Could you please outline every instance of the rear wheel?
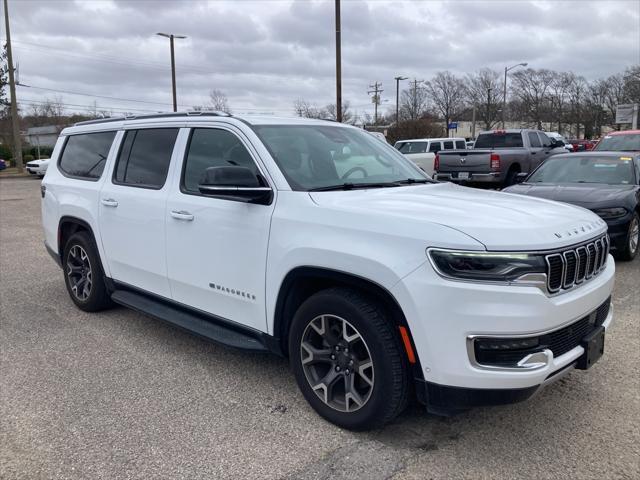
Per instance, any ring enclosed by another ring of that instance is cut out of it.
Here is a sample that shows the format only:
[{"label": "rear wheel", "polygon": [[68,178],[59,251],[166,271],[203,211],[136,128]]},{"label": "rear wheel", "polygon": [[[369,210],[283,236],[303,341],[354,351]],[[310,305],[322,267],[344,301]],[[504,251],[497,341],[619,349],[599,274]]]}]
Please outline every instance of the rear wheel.
[{"label": "rear wheel", "polygon": [[506,177],[504,183],[503,187],[507,187],[515,184],[516,182],[517,177],[518,173],[520,173],[518,168],[511,168],[508,172]]},{"label": "rear wheel", "polygon": [[630,222],[625,242],[624,248],[620,250],[619,257],[622,260],[633,260],[636,256],[638,252],[640,244],[640,220],[638,214],[634,213]]},{"label": "rear wheel", "polygon": [[92,312],[104,309],[112,304],[104,280],[104,276],[93,238],[86,232],[82,231],[74,234],[70,237],[65,246],[63,258],[63,264],[65,283],[69,294],[73,302],[82,310]]},{"label": "rear wheel", "polygon": [[375,428],[389,422],[405,408],[408,396],[408,377],[402,347],[395,329],[381,307],[355,290],[343,288],[333,288],[316,293],[303,303],[294,316],[289,338],[290,361],[298,384],[306,399],[317,412],[326,419],[344,428],[359,430]]}]

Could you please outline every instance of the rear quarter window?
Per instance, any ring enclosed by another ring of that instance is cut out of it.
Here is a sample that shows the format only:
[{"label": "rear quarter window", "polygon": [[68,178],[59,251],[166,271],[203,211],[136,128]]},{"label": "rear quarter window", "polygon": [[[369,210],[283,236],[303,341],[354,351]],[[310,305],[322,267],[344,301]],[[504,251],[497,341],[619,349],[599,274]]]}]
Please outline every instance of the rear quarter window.
[{"label": "rear quarter window", "polygon": [[98,180],[101,176],[104,169],[108,154],[116,134],[115,130],[108,132],[102,132],[72,135],[68,137],[66,142],[58,164],[59,170],[66,176],[79,179],[94,181]]}]

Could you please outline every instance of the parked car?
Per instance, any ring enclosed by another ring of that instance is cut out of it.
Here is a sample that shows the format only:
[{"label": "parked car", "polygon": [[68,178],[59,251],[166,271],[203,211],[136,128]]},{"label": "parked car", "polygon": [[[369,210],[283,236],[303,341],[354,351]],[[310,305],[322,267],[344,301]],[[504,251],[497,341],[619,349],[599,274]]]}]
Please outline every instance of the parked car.
[{"label": "parked car", "polygon": [[[402,411],[413,391],[432,413],[448,414],[473,406],[521,401],[575,367],[586,370],[602,356],[605,333],[614,319],[610,306],[615,266],[609,255],[605,221],[588,210],[545,200],[465,188],[432,180],[404,156],[356,127],[322,120],[232,116],[205,112],[197,114],[163,114],[83,122],[62,131],[41,188],[45,247],[60,266],[69,296],[78,308],[90,312],[107,308],[113,301],[225,345],[257,352],[272,352],[288,357],[301,392],[318,414],[344,428],[367,429],[387,423]],[[565,274],[562,259],[585,249],[596,252],[588,269],[577,276]]]},{"label": "parked car", "polygon": [[562,146],[567,150],[572,153],[574,149],[573,145],[560,134],[557,132],[545,132],[546,135],[550,138],[551,138],[555,139],[558,146]]},{"label": "parked car", "polygon": [[7,167],[7,163],[4,159],[0,159],[0,171],[6,169]]},{"label": "parked car", "polygon": [[640,130],[628,130],[626,131],[620,131],[612,132],[604,136],[597,144],[594,148],[595,151],[640,151]]},{"label": "parked car", "polygon": [[536,167],[550,156],[567,152],[564,148],[556,143],[555,139],[549,138],[544,132],[524,129],[498,130],[480,132],[473,150],[457,150],[439,153],[435,161],[436,179],[467,184],[495,187],[505,187],[515,183],[517,175],[522,172],[532,172]]},{"label": "parked car", "polygon": [[406,156],[429,175],[433,175],[434,171],[434,161],[436,153],[443,150],[466,149],[466,142],[464,138],[423,138],[425,139],[402,140],[395,143],[394,147]]},{"label": "parked car", "polygon": [[584,151],[589,151],[593,149],[597,142],[587,139],[573,139],[568,141],[573,147],[573,152]]},{"label": "parked car", "polygon": [[379,132],[367,131],[368,133],[381,141],[385,142],[383,143],[388,143],[385,136],[382,132]]},{"label": "parked car", "polygon": [[557,155],[545,162],[522,183],[509,187],[504,191],[571,203],[591,210],[602,218],[608,224],[608,232],[611,242],[611,249],[621,260],[632,260],[637,254],[640,241],[640,154],[621,154],[617,152],[590,152],[571,155]]},{"label": "parked car", "polygon": [[46,173],[49,163],[50,159],[41,159],[39,160],[35,160],[31,161],[26,164],[26,169],[29,173],[33,175],[37,175],[38,177],[43,178]]}]

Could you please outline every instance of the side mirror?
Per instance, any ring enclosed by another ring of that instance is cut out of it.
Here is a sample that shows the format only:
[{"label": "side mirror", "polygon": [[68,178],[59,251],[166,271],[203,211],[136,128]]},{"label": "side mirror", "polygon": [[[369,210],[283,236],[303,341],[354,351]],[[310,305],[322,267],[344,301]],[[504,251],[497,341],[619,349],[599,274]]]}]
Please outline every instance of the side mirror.
[{"label": "side mirror", "polygon": [[559,142],[557,139],[553,138],[550,138],[550,146],[551,148],[555,148],[562,145],[559,145],[563,142]]},{"label": "side mirror", "polygon": [[515,180],[516,183],[520,183],[524,182],[529,175],[529,173],[527,172],[521,172],[516,175]]},{"label": "side mirror", "polygon": [[198,186],[200,193],[210,197],[242,202],[249,203],[270,204],[273,198],[273,191],[267,186],[254,174],[252,170],[246,167],[236,166],[222,166],[220,167],[210,167],[206,169]]}]

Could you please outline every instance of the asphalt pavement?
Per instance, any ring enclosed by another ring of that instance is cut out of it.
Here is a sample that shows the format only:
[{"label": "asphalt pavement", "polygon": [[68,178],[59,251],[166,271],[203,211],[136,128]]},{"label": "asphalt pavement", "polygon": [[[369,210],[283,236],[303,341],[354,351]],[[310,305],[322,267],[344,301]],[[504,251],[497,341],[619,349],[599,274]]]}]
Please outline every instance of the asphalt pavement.
[{"label": "asphalt pavement", "polygon": [[61,272],[43,248],[38,180],[34,178],[0,178],[0,479],[97,479],[110,478],[163,479],[434,479],[467,478],[597,479],[640,478],[640,257],[631,263],[617,262],[616,286],[613,299],[616,321],[607,335],[605,356],[588,372],[574,371],[523,404],[472,410],[449,419],[429,415],[415,405],[389,426],[376,432],[354,433],[337,428],[318,417],[301,396],[286,361],[275,356],[248,354],[217,346],[127,309],[117,308],[97,314],[81,313],[68,298]]}]

